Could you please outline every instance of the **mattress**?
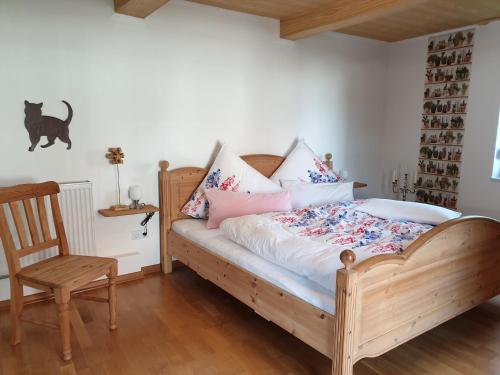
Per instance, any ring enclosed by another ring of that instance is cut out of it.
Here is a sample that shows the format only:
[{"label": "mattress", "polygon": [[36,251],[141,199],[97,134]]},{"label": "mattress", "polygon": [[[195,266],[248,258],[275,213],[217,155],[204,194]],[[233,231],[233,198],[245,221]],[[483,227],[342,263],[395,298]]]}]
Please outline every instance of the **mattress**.
[{"label": "mattress", "polygon": [[206,229],[206,220],[196,219],[185,219],[176,221],[172,225],[172,230],[177,233],[215,254],[240,267],[252,273],[266,281],[278,287],[320,309],[332,314],[335,312],[335,296],[333,292],[308,279],[264,259],[238,244],[225,237],[219,229]]}]

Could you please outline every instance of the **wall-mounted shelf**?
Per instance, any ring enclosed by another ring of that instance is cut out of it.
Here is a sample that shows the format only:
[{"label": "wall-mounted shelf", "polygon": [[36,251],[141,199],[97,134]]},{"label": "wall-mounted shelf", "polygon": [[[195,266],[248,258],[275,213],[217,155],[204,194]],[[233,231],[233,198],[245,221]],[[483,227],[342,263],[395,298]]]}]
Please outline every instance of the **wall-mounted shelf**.
[{"label": "wall-mounted shelf", "polygon": [[108,209],[100,209],[98,210],[99,214],[100,214],[105,217],[114,217],[131,215],[142,214],[153,212],[158,212],[159,208],[155,206],[151,205],[145,205],[143,208],[137,209],[116,210]]}]

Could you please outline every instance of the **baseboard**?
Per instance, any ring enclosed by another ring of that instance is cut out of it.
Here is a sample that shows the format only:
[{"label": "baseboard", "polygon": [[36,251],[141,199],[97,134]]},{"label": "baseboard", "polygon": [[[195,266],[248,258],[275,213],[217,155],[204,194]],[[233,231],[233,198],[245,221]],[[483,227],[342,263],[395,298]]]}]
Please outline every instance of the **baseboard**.
[{"label": "baseboard", "polygon": [[[155,265],[145,266],[139,271],[118,276],[116,280],[117,284],[121,284],[133,281],[143,280],[145,276],[161,272],[161,265]],[[24,304],[27,305],[42,302],[53,300],[54,298],[53,294],[45,292],[41,292],[30,295],[24,297]],[[92,282],[72,292],[73,293],[80,293],[107,287],[107,279],[100,279]],[[10,300],[0,301],[0,310],[4,310],[10,308]]]},{"label": "baseboard", "polygon": [[161,264],[157,264],[153,265],[147,266],[142,267],[142,271],[144,275],[145,276],[161,272]]}]

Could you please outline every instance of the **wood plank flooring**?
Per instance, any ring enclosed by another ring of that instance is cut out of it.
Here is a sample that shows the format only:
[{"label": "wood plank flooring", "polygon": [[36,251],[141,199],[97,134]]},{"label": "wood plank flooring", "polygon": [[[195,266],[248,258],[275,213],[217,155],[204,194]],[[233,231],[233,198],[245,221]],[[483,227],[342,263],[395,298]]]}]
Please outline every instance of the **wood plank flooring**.
[{"label": "wood plank flooring", "polygon": [[[183,266],[167,276],[157,274],[140,281],[118,285],[118,331],[109,332],[107,305],[90,301],[74,300],[71,314],[72,328],[73,362],[65,363],[59,359],[59,332],[41,327],[23,324],[23,342],[14,348],[9,345],[10,325],[8,311],[0,311],[0,375],[71,374],[95,375],[160,374],[178,375],[271,374],[330,374],[330,363],[328,359],[271,323],[265,320],[224,292]],[[500,297],[456,318],[380,357],[362,360],[355,366],[355,375],[408,375],[412,374],[461,375],[500,374]],[[42,303],[26,307],[26,316],[56,321],[54,303]],[[105,297],[105,289],[88,293]]]}]

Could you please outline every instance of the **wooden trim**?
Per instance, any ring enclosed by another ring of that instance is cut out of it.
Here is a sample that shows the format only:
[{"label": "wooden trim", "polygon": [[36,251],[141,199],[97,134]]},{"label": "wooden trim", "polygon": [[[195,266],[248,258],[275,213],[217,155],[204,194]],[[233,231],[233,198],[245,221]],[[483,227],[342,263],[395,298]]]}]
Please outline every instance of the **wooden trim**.
[{"label": "wooden trim", "polygon": [[356,284],[357,275],[355,271],[345,269],[337,271],[336,280],[336,305],[339,307],[335,315],[335,335],[334,339],[332,373],[334,375],[352,375],[353,363],[353,359],[351,355],[353,343],[353,334],[355,331],[355,321],[353,318],[356,314],[356,310],[358,294],[357,295]]},{"label": "wooden trim", "polygon": [[[342,290],[351,290],[350,298],[342,298],[342,294],[337,295],[338,330],[335,334],[340,334],[340,314],[344,315],[345,326],[341,337],[335,338],[344,344],[340,351],[333,351],[344,358],[337,360],[343,369],[342,374],[350,374],[349,368],[361,358],[378,356],[452,318],[500,294],[500,274],[497,269],[500,262],[500,222],[493,219],[475,216],[461,218],[443,223],[421,236],[407,248],[402,255],[383,255],[370,258],[347,270],[337,271],[337,279]],[[349,337],[345,336],[348,331]]]},{"label": "wooden trim", "polygon": [[0,204],[7,203],[14,201],[19,201],[28,198],[38,197],[42,197],[47,195],[58,194],[60,191],[59,185],[53,181],[43,182],[45,183],[35,184],[26,184],[18,185],[10,187],[0,187]]},{"label": "wooden trim", "polygon": [[40,225],[42,230],[42,234],[45,241],[50,241],[51,239],[50,229],[49,228],[46,208],[45,201],[45,196],[41,196],[36,198],[37,205],[37,209],[39,216]]},{"label": "wooden trim", "polygon": [[[108,287],[108,279],[100,279],[87,284],[83,287],[76,290],[76,293],[80,293]],[[144,277],[142,270],[135,272],[121,275],[116,278],[116,283],[121,284],[134,281],[142,280]]]},{"label": "wooden trim", "polygon": [[[122,284],[135,281],[143,280],[145,276],[160,272],[161,270],[161,264],[153,265],[142,267],[141,271],[118,276],[116,279],[116,284]],[[48,292],[41,292],[28,296],[24,296],[24,305],[32,304],[36,303],[49,301],[54,299],[53,294]],[[72,292],[72,295],[108,287],[108,279],[103,279],[94,281]],[[10,304],[10,300],[0,301],[0,310],[5,310],[9,308]],[[26,284],[25,279],[22,284]]]},{"label": "wooden trim", "polygon": [[485,26],[492,22],[495,22],[500,20],[500,16],[496,16],[496,17],[487,18],[482,20],[476,23],[480,26]]},{"label": "wooden trim", "polygon": [[20,264],[13,238],[10,230],[5,212],[4,205],[0,202],[0,237],[4,250],[5,256],[7,261],[9,272],[9,277],[12,281],[13,275],[20,271]]},{"label": "wooden trim", "polygon": [[65,230],[61,212],[59,202],[58,195],[52,194],[50,196],[50,200],[52,212],[53,220],[56,232],[56,236],[59,242],[58,247],[59,245],[59,255],[64,256],[69,255],[69,248]]},{"label": "wooden trim", "polygon": [[269,154],[249,154],[247,155],[242,155],[241,158],[248,164],[257,170],[266,177],[270,177],[281,165],[285,159],[285,157]]},{"label": "wooden trim", "polygon": [[327,7],[321,8],[309,13],[285,19],[280,21],[280,36],[285,39],[296,40],[324,32],[333,31],[360,24],[385,16],[414,7],[429,0],[336,0],[333,5]]},{"label": "wooden trim", "polygon": [[59,329],[59,327],[57,323],[47,322],[36,319],[21,318],[21,320],[22,322],[50,328],[55,329]]},{"label": "wooden trim", "polygon": [[131,215],[142,214],[153,212],[158,212],[159,208],[155,206],[148,204],[141,208],[137,209],[116,210],[108,209],[99,209],[98,212],[101,215],[105,217],[114,217]]},{"label": "wooden trim", "polygon": [[426,246],[429,241],[434,240],[438,236],[446,235],[446,231],[458,225],[467,224],[463,226],[473,225],[479,222],[485,225],[500,225],[499,221],[492,218],[470,215],[472,216],[463,216],[456,219],[446,221],[440,225],[436,226],[422,235],[405,249],[404,253],[400,255],[394,254],[384,254],[371,257],[356,265],[354,268],[357,272],[364,273],[370,271],[373,267],[393,264],[404,265],[406,261],[416,254],[421,247]]},{"label": "wooden trim", "polygon": [[76,294],[72,294],[72,298],[75,299],[79,299],[92,301],[102,303],[109,303],[109,298],[106,298],[94,296],[89,296],[82,293],[74,293]]},{"label": "wooden trim", "polygon": [[21,258],[30,255],[34,253],[54,247],[59,245],[59,241],[58,239],[55,239],[40,243],[20,249],[17,253],[18,257]]},{"label": "wooden trim", "polygon": [[356,189],[360,188],[364,188],[368,186],[366,183],[356,182],[353,183],[353,188]]},{"label": "wooden trim", "polygon": [[168,2],[170,0],[114,0],[115,12],[135,17],[141,18],[145,18],[151,14],[159,8]]},{"label": "wooden trim", "polygon": [[12,201],[7,204],[9,205],[19,240],[21,248],[27,248],[29,245],[26,234],[23,221],[20,213],[19,206],[19,201]]},{"label": "wooden trim", "polygon": [[169,162],[167,161],[159,161],[160,170],[158,173],[159,197],[160,211],[160,262],[163,272],[167,274],[172,272],[172,259],[167,252],[167,232],[171,226],[171,210],[172,204],[167,204],[167,202],[171,202],[170,195],[170,172],[168,172]]},{"label": "wooden trim", "polygon": [[154,264],[156,265],[151,265],[142,267],[142,271],[145,277],[152,274],[155,274],[161,272],[161,264]]},{"label": "wooden trim", "polygon": [[40,243],[40,239],[36,225],[34,213],[32,205],[30,199],[23,199],[23,204],[28,224],[29,231],[32,239],[32,243],[35,245],[39,243]]}]

